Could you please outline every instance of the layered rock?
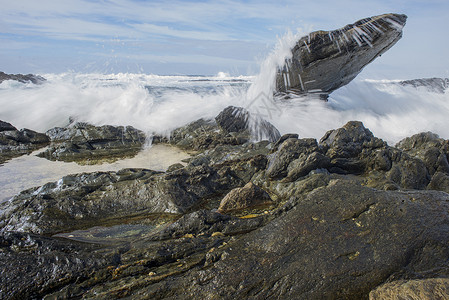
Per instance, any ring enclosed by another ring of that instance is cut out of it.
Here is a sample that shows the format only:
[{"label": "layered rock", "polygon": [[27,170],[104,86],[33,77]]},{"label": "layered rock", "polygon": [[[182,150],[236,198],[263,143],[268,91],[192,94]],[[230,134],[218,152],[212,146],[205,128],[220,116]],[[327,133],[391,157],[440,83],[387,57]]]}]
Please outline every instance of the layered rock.
[{"label": "layered rock", "polygon": [[50,160],[73,161],[87,163],[92,163],[106,159],[112,160],[127,157],[132,157],[140,151],[145,143],[146,139],[146,135],[141,131],[130,126],[112,126],[108,125],[100,126],[96,126],[85,123],[77,123],[63,128],[59,127],[53,128],[46,132],[50,139],[51,143],[49,148],[38,155],[46,158]]},{"label": "layered rock", "polygon": [[14,157],[20,156],[24,154],[28,154],[33,151],[48,145],[50,141],[49,137],[44,134],[36,132],[32,130],[27,129],[23,129],[19,130],[9,123],[0,120],[0,164]]},{"label": "layered rock", "polygon": [[25,75],[19,74],[7,74],[3,72],[0,72],[0,83],[6,80],[13,80],[18,81],[22,83],[26,83],[41,84],[43,83],[47,80],[41,76],[37,75],[29,74]]},{"label": "layered rock", "polygon": [[354,23],[333,31],[316,31],[300,39],[292,49],[292,57],[286,61],[284,66],[280,68],[276,78],[276,92],[311,93],[319,93],[325,97],[333,91],[347,84],[357,76],[365,66],[392,47],[402,36],[402,30],[408,16],[397,14],[385,14],[360,20]]}]

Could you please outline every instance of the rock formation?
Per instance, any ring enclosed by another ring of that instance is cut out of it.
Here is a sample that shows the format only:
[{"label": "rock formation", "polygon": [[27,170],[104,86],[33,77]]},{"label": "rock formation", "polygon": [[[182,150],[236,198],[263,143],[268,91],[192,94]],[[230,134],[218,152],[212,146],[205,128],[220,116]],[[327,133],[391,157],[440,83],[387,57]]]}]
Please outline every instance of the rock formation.
[{"label": "rock formation", "polygon": [[131,126],[111,126],[107,125],[101,126],[96,126],[85,123],[76,123],[64,128],[58,127],[48,130],[46,133],[50,139],[51,143],[49,148],[38,155],[46,158],[50,160],[73,161],[84,163],[94,163],[102,160],[106,158],[110,160],[133,156],[141,150],[146,140],[146,135],[141,131],[136,129]]},{"label": "rock formation", "polygon": [[0,72],[0,83],[6,80],[14,80],[23,83],[28,83],[30,82],[34,84],[41,84],[43,83],[47,80],[41,76],[37,75],[29,74],[25,75],[19,74],[7,74],[3,72]]},{"label": "rock formation", "polygon": [[0,164],[14,157],[21,156],[21,155],[30,153],[35,150],[43,147],[49,144],[50,140],[45,134],[39,133],[32,130],[27,129],[23,129],[19,130],[9,123],[0,120]]},{"label": "rock formation", "polygon": [[[409,295],[447,295],[449,244],[449,193],[448,142],[431,133],[422,133],[403,140],[393,148],[376,136],[360,122],[352,121],[340,128],[328,131],[321,140],[301,139],[296,134],[286,134],[273,143],[266,141],[254,143],[244,137],[246,133],[224,130],[214,121],[199,120],[175,131],[171,143],[196,152],[185,165],[175,165],[166,172],[137,169],[68,175],[58,181],[24,191],[0,206],[0,299],[48,298],[151,299],[178,298],[193,299],[374,299],[404,291]],[[252,205],[269,204],[261,209]]]},{"label": "rock formation", "polygon": [[316,31],[300,39],[292,49],[292,55],[279,70],[276,79],[276,91],[283,93],[317,93],[325,97],[333,91],[347,84],[357,76],[365,66],[392,47],[402,36],[402,30],[408,16],[397,14],[385,14],[360,20],[354,23],[333,31]]}]

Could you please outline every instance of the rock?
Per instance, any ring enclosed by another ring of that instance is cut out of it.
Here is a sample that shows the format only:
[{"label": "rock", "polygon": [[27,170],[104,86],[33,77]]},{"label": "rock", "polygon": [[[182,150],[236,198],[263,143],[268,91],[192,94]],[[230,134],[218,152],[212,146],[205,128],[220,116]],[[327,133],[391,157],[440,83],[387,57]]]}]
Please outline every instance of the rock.
[{"label": "rock", "polygon": [[421,79],[416,79],[400,81],[399,84],[403,86],[410,86],[416,88],[423,88],[430,92],[438,93],[443,94],[445,91],[449,86],[449,78],[425,78]]},{"label": "rock", "polygon": [[402,36],[402,29],[406,22],[407,16],[398,14],[385,14],[363,19],[339,29],[332,31],[316,31],[300,39],[292,49],[292,58],[286,61],[285,65],[279,69],[276,79],[276,92],[311,93],[317,93],[325,95],[347,84],[357,76],[365,66],[392,47]]},{"label": "rock", "polygon": [[20,156],[26,154],[28,154],[35,150],[44,147],[49,144],[49,138],[44,134],[36,132],[32,130],[26,129],[17,130],[14,126],[9,123],[0,120],[0,164],[14,157]]},{"label": "rock", "polygon": [[66,176],[56,182],[48,183],[40,187],[30,189],[22,192],[0,206],[1,213],[0,218],[0,232],[11,231],[17,231],[41,234],[52,234],[100,225],[105,223],[116,224],[128,218],[141,217],[150,213],[177,214],[183,214],[196,205],[215,197],[221,197],[232,189],[245,184],[257,172],[265,168],[266,164],[266,157],[257,155],[250,158],[224,162],[213,166],[205,165],[194,166],[190,165],[165,173],[142,169],[126,169],[116,172],[105,172],[85,173]]},{"label": "rock", "polygon": [[[176,294],[182,291],[186,296],[207,297],[213,291],[217,297],[228,299],[244,298],[311,299],[333,298],[338,299],[364,299],[375,286],[392,276],[402,277],[437,276],[449,276],[447,260],[449,252],[448,241],[448,194],[436,192],[383,192],[361,187],[345,181],[340,181],[315,191],[282,216],[222,248],[220,259],[214,263],[212,268],[197,268],[162,285],[147,286],[143,289],[149,292],[157,290],[159,297]],[[136,286],[136,295],[143,290]]]},{"label": "rock", "polygon": [[3,72],[0,72],[0,83],[6,80],[13,80],[18,81],[22,83],[26,83],[30,82],[34,84],[40,84],[45,83],[46,79],[38,75],[29,74],[25,75],[19,74],[7,74]]},{"label": "rock", "polygon": [[248,133],[236,134],[232,135],[222,131],[220,129],[214,120],[208,120],[200,119],[187,125],[177,129],[172,132],[169,142],[173,145],[186,150],[202,151],[215,148],[219,145],[240,145],[249,141],[250,137]]},{"label": "rock", "polygon": [[0,236],[0,267],[2,271],[0,277],[0,299],[40,299],[43,292],[49,292],[70,282],[74,282],[92,275],[93,271],[102,267],[117,266],[119,257],[116,251],[105,252],[99,245],[75,243],[69,241],[21,233],[7,233]]},{"label": "rock", "polygon": [[248,182],[244,187],[240,188],[236,188],[230,191],[221,201],[218,210],[219,212],[224,213],[234,211],[244,210],[250,208],[265,206],[269,205],[273,203],[268,193],[251,182]]},{"label": "rock", "polygon": [[247,131],[251,132],[254,137],[258,140],[262,140],[266,139],[272,142],[276,142],[281,136],[279,132],[272,124],[258,116],[250,114],[246,109],[239,107],[229,106],[222,111],[215,119],[219,127],[224,131],[228,133],[236,132],[239,133]]},{"label": "rock", "polygon": [[424,162],[431,176],[437,172],[449,173],[449,164],[448,160],[449,150],[449,141],[439,138],[436,134],[429,132],[423,132],[404,139],[397,143],[396,147],[400,149],[408,154],[421,160]]},{"label": "rock", "polygon": [[264,223],[264,218],[243,219],[207,210],[200,210],[195,212],[185,215],[175,222],[162,230],[149,237],[150,240],[162,240],[179,238],[189,234],[205,236],[220,236],[219,232],[225,235],[233,235],[241,233],[246,233],[259,227]]},{"label": "rock", "polygon": [[427,187],[428,189],[432,190],[436,190],[443,191],[449,193],[449,174],[441,172],[436,172],[432,177]]},{"label": "rock", "polygon": [[402,280],[384,284],[369,293],[369,300],[378,300],[385,299],[398,300],[403,299],[418,300],[422,300],[445,299],[449,298],[449,278],[429,278],[431,279]]},{"label": "rock", "polygon": [[74,161],[84,163],[95,163],[104,159],[117,160],[118,158],[131,157],[137,154],[142,148],[145,142],[146,138],[145,134],[141,131],[136,129],[131,126],[96,126],[85,123],[76,123],[68,127],[63,128],[57,127],[49,130],[46,134],[50,137],[51,145],[47,150],[37,155],[51,160]]},{"label": "rock", "polygon": [[0,132],[7,131],[15,131],[18,129],[16,128],[11,124],[7,122],[1,121],[0,119]]}]

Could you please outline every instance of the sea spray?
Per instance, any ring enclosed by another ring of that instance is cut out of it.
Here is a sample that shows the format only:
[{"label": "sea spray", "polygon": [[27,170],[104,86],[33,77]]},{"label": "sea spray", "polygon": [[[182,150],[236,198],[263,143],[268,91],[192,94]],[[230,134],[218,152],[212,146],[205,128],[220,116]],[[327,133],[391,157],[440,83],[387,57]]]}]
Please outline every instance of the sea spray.
[{"label": "sea spray", "polygon": [[[447,129],[449,125],[449,93],[439,93],[427,89],[401,85],[395,80],[356,80],[332,93],[327,102],[308,96],[299,97],[291,95],[290,99],[281,99],[273,98],[273,86],[270,78],[274,79],[277,64],[285,60],[285,52],[276,56],[275,54],[265,61],[257,78],[246,76],[233,77],[223,73],[218,76],[163,76],[139,74],[42,74],[48,81],[41,85],[25,84],[12,81],[5,81],[0,84],[0,120],[7,121],[19,128],[27,128],[42,132],[56,126],[66,126],[70,120],[87,122],[97,125],[130,125],[151,134],[169,135],[170,131],[200,118],[213,118],[226,107],[231,105],[244,108],[273,124],[282,133],[297,133],[302,137],[311,137],[320,139],[328,130],[338,128],[351,120],[361,121],[377,136],[393,145],[404,137],[424,131],[431,131],[449,139]],[[277,46],[287,50],[288,41],[294,40],[294,35],[287,35],[286,41],[280,40],[286,47]]]}]

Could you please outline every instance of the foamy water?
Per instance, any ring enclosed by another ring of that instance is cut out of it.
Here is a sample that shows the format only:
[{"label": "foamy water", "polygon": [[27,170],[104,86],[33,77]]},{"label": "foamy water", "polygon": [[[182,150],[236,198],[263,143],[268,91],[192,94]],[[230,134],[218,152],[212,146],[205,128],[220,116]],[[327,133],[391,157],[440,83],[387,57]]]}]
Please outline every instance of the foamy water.
[{"label": "foamy water", "polygon": [[148,133],[167,134],[174,129],[201,118],[213,118],[224,108],[230,105],[241,106],[269,120],[283,133],[299,133],[301,137],[321,138],[327,130],[340,127],[350,120],[361,120],[374,134],[392,144],[407,136],[424,131],[432,131],[444,138],[449,138],[447,130],[449,123],[449,93],[440,94],[407,86],[400,86],[393,81],[357,80],[331,94],[328,102],[310,97],[294,97],[288,100],[273,99],[271,92],[272,86],[262,84],[264,79],[274,78],[273,74],[256,77],[243,76],[239,77],[224,76],[216,77],[164,76],[133,74],[45,74],[49,81],[42,85],[23,84],[6,80],[0,86],[0,119],[11,123],[18,128],[27,128],[42,132],[56,126],[65,126],[70,118],[99,125],[131,125]]},{"label": "foamy water", "polygon": [[[329,130],[337,128],[352,120],[360,121],[376,135],[392,145],[404,138],[423,131],[432,131],[444,138],[449,139],[449,93],[437,93],[421,88],[402,86],[391,80],[355,80],[331,94],[328,102],[309,96],[296,96],[287,100],[273,98],[274,81],[277,69],[291,54],[290,49],[304,33],[288,34],[280,39],[278,45],[261,65],[259,76],[234,76],[221,72],[215,76],[165,76],[138,74],[81,74],[75,73],[53,74],[40,74],[48,80],[42,85],[25,84],[13,81],[6,81],[0,84],[0,120],[11,123],[18,128],[27,128],[42,132],[54,127],[68,125],[69,119],[91,123],[95,125],[131,125],[146,132],[149,136],[156,134],[168,136],[172,130],[201,118],[212,118],[229,105],[244,107],[253,113],[270,121],[282,133],[297,133],[302,137],[311,137],[319,139]],[[148,152],[144,152],[132,160],[125,160],[117,164],[85,168],[72,164],[53,162],[27,156],[15,159],[0,167],[0,187],[5,197],[24,189],[58,179],[66,174],[99,170],[115,170],[128,167],[165,169],[151,164],[157,161],[165,161],[166,167],[173,162],[169,155],[148,159]],[[171,153],[167,149],[161,152]]]}]

